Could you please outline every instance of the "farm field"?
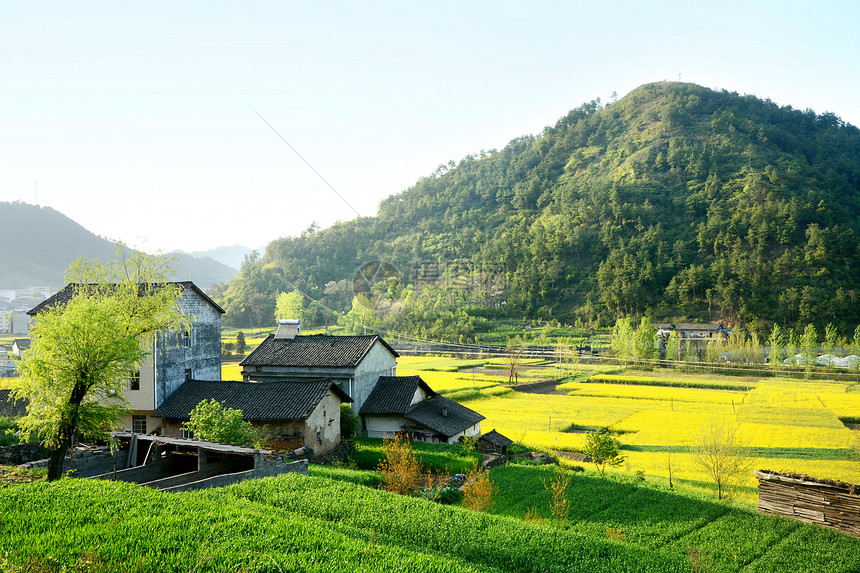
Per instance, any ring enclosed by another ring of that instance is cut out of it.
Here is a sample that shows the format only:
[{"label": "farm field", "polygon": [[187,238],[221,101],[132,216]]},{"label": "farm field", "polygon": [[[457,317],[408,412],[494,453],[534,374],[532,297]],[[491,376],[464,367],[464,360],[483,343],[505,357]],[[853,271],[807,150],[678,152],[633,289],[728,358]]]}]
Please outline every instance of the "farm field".
[{"label": "farm field", "polygon": [[[693,489],[711,490],[707,477],[695,464],[690,449],[698,443],[702,427],[715,417],[737,425],[744,442],[752,448],[753,468],[808,474],[817,477],[860,483],[860,431],[850,429],[841,422],[860,418],[860,393],[857,386],[841,382],[807,381],[785,378],[742,378],[717,375],[675,374],[672,370],[629,374],[565,364],[568,381],[559,384],[554,393],[529,393],[513,391],[505,377],[467,373],[410,369],[407,361],[397,372],[421,375],[433,388],[483,414],[482,431],[496,430],[527,447],[556,451],[581,451],[585,444],[585,428],[607,427],[618,432],[626,462],[612,471],[629,475],[642,470],[647,479],[667,480],[671,463],[673,480]],[[748,504],[757,503],[756,481],[751,471],[730,493],[735,500]],[[555,366],[534,373],[549,379],[558,376]],[[439,358],[449,369],[457,364],[450,358]],[[423,357],[422,367],[433,366],[433,358]]]},{"label": "farm field", "polygon": [[493,514],[480,513],[368,488],[373,472],[327,469],[312,477],[293,474],[245,482],[224,488],[176,494],[161,493],[127,483],[73,479],[17,485],[0,489],[0,564],[7,571],[298,571],[511,572],[690,571],[693,559],[711,571],[778,571],[836,573],[855,571],[860,567],[860,541],[832,531],[668,491],[630,479],[612,479],[575,474],[567,491],[572,512],[561,528],[522,520],[528,508],[545,520],[549,498],[540,481],[553,475],[550,468],[511,466],[493,469],[491,475],[496,487]]}]

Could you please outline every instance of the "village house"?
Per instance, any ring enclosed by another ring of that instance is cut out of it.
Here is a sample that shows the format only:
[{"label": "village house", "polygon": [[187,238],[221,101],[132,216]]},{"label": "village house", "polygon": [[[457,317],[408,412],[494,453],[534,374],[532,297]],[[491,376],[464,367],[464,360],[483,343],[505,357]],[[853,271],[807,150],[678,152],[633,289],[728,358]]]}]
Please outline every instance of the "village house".
[{"label": "village house", "polygon": [[18,338],[13,341],[11,348],[12,353],[16,356],[20,357],[24,351],[30,348],[31,342],[30,338]]},{"label": "village house", "polygon": [[276,334],[271,334],[241,362],[243,380],[260,382],[279,380],[299,381],[327,379],[335,383],[353,402],[352,406],[358,413],[381,376],[394,376],[396,372],[396,360],[399,354],[378,335],[353,336],[301,335],[298,321],[281,321]]},{"label": "village house", "polygon": [[476,412],[436,393],[418,376],[401,377],[391,376],[381,376],[372,391],[359,410],[364,432],[368,437],[383,438],[406,432],[413,441],[421,441],[433,443],[457,443],[462,436],[474,437],[481,435],[480,424],[484,417]]},{"label": "village house", "polygon": [[[120,418],[120,422],[126,429],[143,434],[157,431],[161,423],[160,419],[152,417],[152,413],[187,380],[196,379],[217,380],[221,378],[221,316],[226,312],[191,281],[174,282],[183,290],[178,304],[183,312],[191,317],[191,327],[183,332],[164,332],[156,334],[151,353],[140,366],[139,370],[130,373],[124,394],[125,399],[129,402],[130,413]],[[74,285],[70,284],[63,289],[29,311],[27,315],[34,317],[50,308],[67,303],[74,294]]]},{"label": "village house", "polygon": [[716,323],[690,323],[662,324],[658,323],[653,325],[659,337],[668,337],[672,332],[676,332],[681,340],[698,342],[701,341],[724,341],[728,339],[730,332],[721,322]]},{"label": "village house", "polygon": [[501,434],[494,429],[478,438],[476,445],[477,451],[486,454],[491,454],[504,456],[508,455],[507,447],[514,443],[512,440]]},{"label": "village house", "polygon": [[340,408],[342,403],[348,403],[352,401],[332,380],[299,381],[249,382],[188,380],[172,393],[150,416],[162,420],[161,427],[163,436],[179,438],[189,438],[188,433],[182,429],[183,422],[187,422],[193,409],[201,402],[213,398],[225,407],[241,410],[243,419],[280,440],[284,449],[311,448],[315,454],[328,452],[340,443]]}]

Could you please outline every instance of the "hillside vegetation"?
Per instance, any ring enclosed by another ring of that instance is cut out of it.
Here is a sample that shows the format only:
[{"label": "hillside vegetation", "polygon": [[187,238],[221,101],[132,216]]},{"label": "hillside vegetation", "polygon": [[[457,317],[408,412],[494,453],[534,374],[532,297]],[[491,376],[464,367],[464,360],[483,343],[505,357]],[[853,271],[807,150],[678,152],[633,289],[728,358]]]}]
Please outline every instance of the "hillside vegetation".
[{"label": "hillside vegetation", "polygon": [[[322,230],[312,227],[298,237],[273,241],[262,257],[247,259],[239,276],[215,293],[233,322],[241,325],[269,321],[277,293],[298,287],[337,311],[352,311],[353,318],[396,331],[437,337],[478,339],[488,316],[612,322],[617,315],[649,314],[656,319],[722,319],[763,332],[775,321],[790,326],[813,322],[821,329],[829,321],[848,334],[860,320],[858,280],[860,169],[860,131],[835,116],[779,106],[768,100],[674,82],[645,85],[605,107],[598,100],[578,107],[538,135],[518,137],[501,150],[480,153],[443,165],[408,189],[381,202],[378,216],[357,219]],[[374,260],[387,260],[396,268],[365,293],[375,311],[363,313],[353,300],[355,269]],[[427,263],[442,263],[441,274],[426,273]],[[309,316],[322,323],[321,309],[314,308]]]}]

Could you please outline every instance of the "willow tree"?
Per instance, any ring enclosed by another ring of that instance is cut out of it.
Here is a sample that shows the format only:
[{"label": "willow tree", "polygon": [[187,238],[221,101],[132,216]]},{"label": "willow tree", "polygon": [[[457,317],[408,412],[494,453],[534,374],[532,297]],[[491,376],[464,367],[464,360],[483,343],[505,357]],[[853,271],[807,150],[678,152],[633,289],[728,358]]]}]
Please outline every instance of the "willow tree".
[{"label": "willow tree", "polygon": [[104,436],[119,424],[119,416],[128,410],[122,391],[129,375],[151,351],[156,334],[169,329],[183,330],[189,326],[190,318],[183,314],[179,305],[183,286],[168,281],[172,274],[168,259],[136,252],[120,247],[114,260],[107,263],[79,260],[72,264],[66,274],[67,287],[39,309],[31,324],[32,345],[19,361],[20,383],[14,392],[15,397],[27,399],[27,415],[20,421],[23,436],[35,431],[51,450],[47,479],[55,480],[61,477],[64,458],[76,435]]}]

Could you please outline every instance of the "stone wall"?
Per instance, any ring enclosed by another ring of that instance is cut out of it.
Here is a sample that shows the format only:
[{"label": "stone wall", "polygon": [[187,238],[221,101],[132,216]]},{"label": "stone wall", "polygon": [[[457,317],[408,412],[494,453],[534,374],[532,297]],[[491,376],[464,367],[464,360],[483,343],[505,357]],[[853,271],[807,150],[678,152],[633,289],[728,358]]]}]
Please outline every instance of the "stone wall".
[{"label": "stone wall", "polygon": [[29,442],[29,443],[9,445],[0,447],[0,464],[7,465],[19,465],[34,461],[43,459],[50,455],[50,450],[44,447],[41,442]]},{"label": "stone wall", "polygon": [[767,470],[754,472],[759,481],[759,493],[758,512],[781,515],[805,522],[813,523],[832,528],[855,537],[860,537],[860,486],[848,483],[829,480],[818,480],[807,475],[778,473]]},{"label": "stone wall", "polygon": [[[128,450],[121,450],[114,455],[109,446],[100,447],[83,445],[70,449],[63,465],[63,472],[74,477],[89,477],[106,473],[118,469],[125,469],[127,461]],[[45,458],[21,464],[27,468],[47,468],[49,460]],[[45,455],[49,455],[49,451],[45,450]]]}]

